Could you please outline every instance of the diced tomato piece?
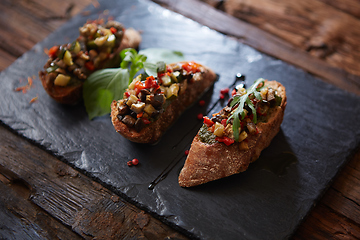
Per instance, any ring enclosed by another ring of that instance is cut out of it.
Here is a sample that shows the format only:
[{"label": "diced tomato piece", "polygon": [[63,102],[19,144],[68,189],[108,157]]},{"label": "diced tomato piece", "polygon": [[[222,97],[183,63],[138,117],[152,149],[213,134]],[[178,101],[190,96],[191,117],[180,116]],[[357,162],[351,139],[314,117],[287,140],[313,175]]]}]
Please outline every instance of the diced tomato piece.
[{"label": "diced tomato piece", "polygon": [[206,127],[211,127],[214,123],[212,120],[205,116],[203,119],[204,119],[204,124],[208,126]]},{"label": "diced tomato piece", "polygon": [[87,61],[85,64],[85,66],[88,70],[93,71],[95,70],[95,67],[93,62],[91,61]]},{"label": "diced tomato piece", "polygon": [[117,29],[113,27],[111,27],[110,30],[113,34],[117,32]]},{"label": "diced tomato piece", "polygon": [[150,76],[146,78],[145,83],[145,87],[149,89],[152,88],[154,88],[156,91],[159,87],[160,89],[160,86],[153,76]]},{"label": "diced tomato piece", "polygon": [[227,124],[227,119],[223,119],[221,122],[221,123],[225,128]]},{"label": "diced tomato piece", "polygon": [[137,118],[141,118],[143,116],[143,112],[141,112],[137,114]]},{"label": "diced tomato piece", "polygon": [[145,124],[149,124],[152,122],[146,118],[142,118],[142,120],[144,123]]},{"label": "diced tomato piece", "polygon": [[185,150],[185,155],[188,155],[189,154],[189,150]]},{"label": "diced tomato piece", "polygon": [[166,65],[166,69],[168,70],[165,70],[169,73],[172,73],[173,72],[172,68],[168,65]]},{"label": "diced tomato piece", "polygon": [[141,90],[146,88],[145,83],[141,82],[142,81],[137,81],[135,84],[134,89],[136,92],[136,96]]},{"label": "diced tomato piece", "polygon": [[48,54],[48,56],[52,58],[56,58],[57,54],[57,52],[59,48],[58,46],[54,46],[50,48]]},{"label": "diced tomato piece", "polygon": [[236,89],[233,89],[231,94],[233,97],[236,93],[237,92]]},{"label": "diced tomato piece", "polygon": [[182,66],[182,68],[188,72],[195,73],[200,71],[199,66],[200,68],[200,64],[198,64],[194,62],[186,62],[188,63],[184,63]]},{"label": "diced tomato piece", "polygon": [[220,99],[224,99],[225,98],[224,94],[220,94],[219,97]]},{"label": "diced tomato piece", "polygon": [[215,140],[219,142],[221,142],[227,145],[228,146],[234,143],[234,140],[228,137],[224,136],[222,137],[216,137]]},{"label": "diced tomato piece", "polygon": [[125,92],[125,95],[127,98],[130,97],[131,94],[129,92]]}]

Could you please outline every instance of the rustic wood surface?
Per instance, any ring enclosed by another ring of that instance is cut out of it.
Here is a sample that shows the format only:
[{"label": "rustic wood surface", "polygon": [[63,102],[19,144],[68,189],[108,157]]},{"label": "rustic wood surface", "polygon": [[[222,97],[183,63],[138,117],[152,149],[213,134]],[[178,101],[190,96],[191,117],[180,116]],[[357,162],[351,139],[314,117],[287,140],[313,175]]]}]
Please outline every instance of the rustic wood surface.
[{"label": "rustic wood surface", "polygon": [[[93,239],[186,239],[184,236],[123,200],[107,189],[63,163],[43,150],[17,135],[5,127],[0,125],[0,232],[0,238],[17,239],[33,238],[44,239]],[[357,45],[360,41],[360,3],[356,0],[306,0],[302,1],[270,0],[181,0],[154,0],[162,5],[223,33],[233,37],[261,51],[295,65],[339,87],[360,95],[360,49]],[[97,4],[97,0],[65,0],[61,1],[39,0],[1,0],[0,5],[0,71],[7,67],[24,53],[75,14],[82,14],[84,7],[90,4]],[[325,194],[296,232],[292,239],[360,239],[360,152],[356,152]]]}]

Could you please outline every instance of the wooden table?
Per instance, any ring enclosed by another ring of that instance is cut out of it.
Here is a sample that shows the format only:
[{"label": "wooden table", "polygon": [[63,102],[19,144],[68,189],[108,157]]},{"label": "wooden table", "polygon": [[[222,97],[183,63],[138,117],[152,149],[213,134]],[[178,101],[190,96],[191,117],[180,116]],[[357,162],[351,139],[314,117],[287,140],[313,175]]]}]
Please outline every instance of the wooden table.
[{"label": "wooden table", "polygon": [[[126,239],[130,238],[155,239],[187,239],[183,235],[125,201],[115,194],[21,137],[4,126],[0,125],[0,236],[18,239],[34,238],[63,239],[91,238],[104,239]],[[353,93],[360,94],[360,47],[360,3],[356,0],[305,0],[301,1],[271,0],[206,0],[202,1],[190,0],[154,0],[158,3],[220,32],[235,38],[267,54],[288,62],[313,74],[328,82]],[[87,14],[82,10],[89,4],[97,4],[96,0],[66,0],[60,1],[38,0],[2,0],[0,4],[0,70],[3,70],[29,49],[73,16],[80,13]],[[295,233],[293,239],[360,239],[360,152],[358,151],[344,168],[321,199]]]}]

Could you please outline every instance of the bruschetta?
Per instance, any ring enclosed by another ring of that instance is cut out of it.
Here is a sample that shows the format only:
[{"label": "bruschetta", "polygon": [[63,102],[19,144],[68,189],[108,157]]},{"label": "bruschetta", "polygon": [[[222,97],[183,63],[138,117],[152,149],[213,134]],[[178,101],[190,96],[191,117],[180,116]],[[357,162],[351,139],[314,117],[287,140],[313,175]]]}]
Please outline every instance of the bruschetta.
[{"label": "bruschetta", "polygon": [[159,65],[157,72],[157,76],[144,77],[140,75],[133,80],[124,94],[123,99],[113,101],[111,105],[111,117],[115,130],[123,136],[131,141],[141,143],[156,143],[164,133],[175,121],[180,116],[184,110],[194,103],[214,82],[217,78],[217,74],[209,68],[198,63],[192,62],[180,62],[166,65],[164,63]]},{"label": "bruschetta", "polygon": [[137,48],[141,41],[141,37],[139,33],[133,29],[126,29],[119,22],[111,21],[104,23],[100,20],[96,20],[85,24],[79,28],[80,36],[72,43],[51,47],[48,52],[49,58],[44,67],[44,71],[40,71],[39,74],[43,87],[49,95],[59,103],[72,105],[78,103],[82,98],[82,87],[84,82],[90,74],[97,70],[109,67],[119,67],[120,62],[120,58],[119,54],[122,49],[129,48]]},{"label": "bruschetta", "polygon": [[251,162],[255,161],[259,157],[262,150],[269,146],[272,140],[279,131],[283,118],[287,102],[285,87],[277,81],[270,81],[262,79],[258,79],[248,90],[241,87],[235,90],[232,97],[224,108],[210,118],[204,116],[204,121],[203,125],[193,140],[187,158],[178,178],[179,185],[182,187],[192,187],[245,171]]}]

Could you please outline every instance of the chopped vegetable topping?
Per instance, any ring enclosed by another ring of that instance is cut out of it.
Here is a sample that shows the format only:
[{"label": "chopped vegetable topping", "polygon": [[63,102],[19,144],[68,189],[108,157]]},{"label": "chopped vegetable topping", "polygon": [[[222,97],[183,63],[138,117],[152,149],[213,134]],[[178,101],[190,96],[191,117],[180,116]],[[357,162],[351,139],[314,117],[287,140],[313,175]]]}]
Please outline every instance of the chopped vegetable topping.
[{"label": "chopped vegetable topping", "polygon": [[[99,20],[98,20],[87,23],[79,29],[80,35],[77,40],[70,44],[66,44],[59,46],[54,46],[49,49],[47,53],[50,58],[44,67],[48,75],[48,80],[49,84],[55,83],[55,85],[65,87],[69,85],[76,84],[80,81],[85,81],[91,73],[98,69],[102,68],[106,62],[114,57],[114,52],[120,45],[123,35],[123,26],[119,23],[115,21],[109,21],[105,24]],[[63,76],[58,79],[59,74],[63,75]]]},{"label": "chopped vegetable topping", "polygon": [[[129,84],[128,88],[125,92],[123,98],[117,102],[118,110],[117,118],[130,128],[134,128],[138,132],[151,123],[156,120],[169,104],[173,100],[186,91],[188,84],[195,80],[192,78],[196,75],[192,73],[200,73],[204,70],[199,64],[191,62],[187,64],[167,65],[163,62],[159,62],[155,65],[156,71],[150,76],[143,74],[138,76]],[[199,115],[199,119],[203,119],[203,115]],[[130,52],[132,57],[137,57]],[[184,67],[189,70],[190,71],[185,70]]]},{"label": "chopped vegetable topping", "polygon": [[[248,149],[247,141],[245,141],[249,135],[255,135],[259,133],[256,123],[259,121],[266,121],[266,117],[273,107],[281,105],[282,98],[276,94],[276,90],[265,86],[265,79],[258,79],[250,88],[246,90],[242,86],[237,88],[232,91],[232,97],[229,101],[227,106],[218,113],[214,114],[212,118],[204,117],[203,126],[199,132],[199,137],[201,141],[211,144],[216,142],[220,142],[229,145],[233,144],[235,142],[241,143],[239,147],[241,149]],[[220,94],[227,94],[230,89],[223,89]]]}]

